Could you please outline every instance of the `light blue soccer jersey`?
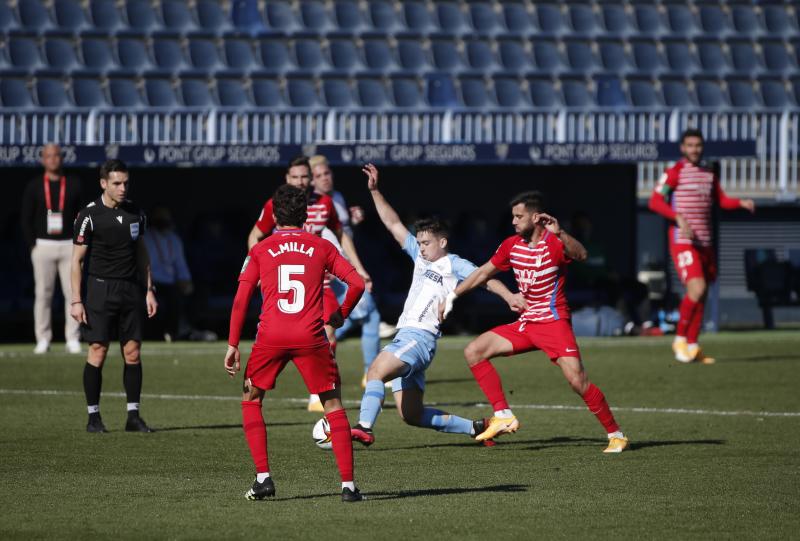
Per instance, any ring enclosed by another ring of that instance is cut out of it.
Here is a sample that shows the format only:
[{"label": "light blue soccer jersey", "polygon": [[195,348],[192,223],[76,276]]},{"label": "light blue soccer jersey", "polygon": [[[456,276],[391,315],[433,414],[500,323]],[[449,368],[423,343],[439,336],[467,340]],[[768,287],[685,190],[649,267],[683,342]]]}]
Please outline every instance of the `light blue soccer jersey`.
[{"label": "light blue soccer jersey", "polygon": [[469,276],[477,268],[474,264],[454,254],[449,254],[433,262],[427,261],[421,256],[415,236],[409,233],[404,242],[403,249],[414,261],[413,280],[401,315],[397,325],[397,329],[409,327],[421,329],[439,336],[439,329],[438,308],[448,294],[454,290],[458,284]]}]

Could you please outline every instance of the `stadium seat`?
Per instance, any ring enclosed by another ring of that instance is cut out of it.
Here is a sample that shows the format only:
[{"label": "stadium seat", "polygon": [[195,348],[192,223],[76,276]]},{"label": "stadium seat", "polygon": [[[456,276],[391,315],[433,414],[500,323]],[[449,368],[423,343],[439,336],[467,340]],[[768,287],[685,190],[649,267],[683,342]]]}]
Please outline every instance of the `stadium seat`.
[{"label": "stadium seat", "polygon": [[756,52],[754,44],[748,40],[737,40],[728,42],[728,46],[732,63],[732,69],[737,73],[753,75],[763,70],[763,66]]},{"label": "stadium seat", "polygon": [[532,58],[521,41],[510,39],[504,39],[497,42],[498,53],[501,65],[506,70],[518,73],[528,71],[533,68]]},{"label": "stadium seat", "polygon": [[756,36],[763,33],[763,28],[759,19],[751,5],[732,5],[731,12],[733,27],[737,35],[743,35]]},{"label": "stadium seat", "polygon": [[436,19],[440,30],[444,33],[451,36],[461,35],[469,32],[470,28],[465,20],[458,3],[450,1],[435,1]]},{"label": "stadium seat", "polygon": [[261,64],[268,71],[281,73],[287,70],[291,67],[291,62],[285,40],[278,38],[265,38],[260,40],[259,45]]},{"label": "stadium seat", "polygon": [[368,2],[368,21],[375,30],[382,32],[392,32],[397,30],[402,27],[394,7],[394,3],[389,1],[379,0]]},{"label": "stadium seat", "polygon": [[142,97],[137,88],[134,80],[127,77],[117,77],[113,76],[108,78],[108,93],[112,106],[119,108],[132,109],[141,108],[144,104]]},{"label": "stadium seat", "polygon": [[696,40],[695,45],[697,49],[697,54],[700,61],[700,65],[704,73],[716,74],[718,75],[727,73],[730,69],[730,64],[724,52],[723,52],[721,43],[717,41]]},{"label": "stadium seat", "polygon": [[[425,77],[426,89],[425,93],[428,104],[432,107],[442,107],[453,108],[461,105],[455,83],[450,74],[440,73],[427,73]],[[412,90],[418,89],[417,84],[405,84]],[[415,106],[417,105],[404,104],[400,106]],[[396,87],[395,92],[396,97],[398,93]]]},{"label": "stadium seat", "polygon": [[590,42],[583,40],[570,39],[565,41],[566,56],[571,70],[577,73],[588,73],[592,72],[598,68],[599,64],[598,60],[592,50],[592,46]]},{"label": "stadium seat", "polygon": [[[424,107],[425,103],[420,90],[420,85],[416,78],[408,77],[395,77],[391,79],[392,98],[395,106],[405,108],[417,108]],[[453,87],[453,95],[455,101],[455,91]]]},{"label": "stadium seat", "polygon": [[203,38],[194,38],[189,40],[188,45],[188,55],[192,67],[201,70],[211,70],[216,69],[222,66],[218,49],[214,40]]},{"label": "stadium seat", "polygon": [[337,0],[334,4],[333,15],[335,26],[341,31],[352,33],[362,31],[365,27],[365,22],[362,16],[358,3],[354,0]]},{"label": "stadium seat", "polygon": [[197,26],[192,16],[187,3],[185,0],[160,0],[161,17],[165,27],[169,30],[177,32],[186,32],[195,30]]},{"label": "stadium seat", "polygon": [[762,40],[760,43],[762,50],[765,67],[770,73],[777,74],[788,74],[796,69],[791,59],[786,43],[780,40]]},{"label": "stadium seat", "polygon": [[498,63],[489,41],[477,40],[466,40],[464,43],[464,49],[468,67],[474,70],[479,70],[484,72],[488,71],[492,71],[498,68]]},{"label": "stadium seat", "polygon": [[31,70],[42,67],[42,62],[38,45],[35,38],[28,36],[11,36],[6,43],[6,51],[11,65],[15,68],[26,70]]},{"label": "stadium seat", "polygon": [[685,81],[681,79],[663,79],[661,86],[665,105],[669,107],[692,107],[694,104],[687,85]]},{"label": "stadium seat", "polygon": [[80,4],[77,0],[55,0],[53,4],[53,11],[55,22],[58,28],[75,32],[80,30],[88,25],[85,14]]},{"label": "stadium seat", "polygon": [[528,86],[531,102],[535,108],[551,109],[560,106],[562,103],[559,97],[552,80],[549,78],[532,78],[528,80]]},{"label": "stadium seat", "polygon": [[652,39],[659,37],[667,32],[667,27],[665,22],[655,5],[642,3],[634,6],[634,18],[638,32],[641,36],[645,36]]},{"label": "stadium seat", "polygon": [[637,40],[631,42],[633,60],[637,71],[641,73],[653,74],[658,73],[667,69],[667,64],[659,49],[657,43],[651,40]]},{"label": "stadium seat", "polygon": [[329,107],[340,108],[349,108],[353,106],[355,102],[352,92],[347,79],[340,77],[331,77],[322,79],[322,94],[325,105]]},{"label": "stadium seat", "polygon": [[564,71],[567,67],[561,53],[557,47],[552,41],[536,40],[532,40],[533,56],[537,70],[542,72],[553,73]]},{"label": "stadium seat", "polygon": [[730,79],[726,80],[729,100],[733,107],[750,109],[761,106],[758,100],[754,86],[754,82],[750,79]]},{"label": "stadium seat", "polygon": [[561,90],[564,100],[564,104],[568,107],[591,107],[595,105],[595,101],[588,89],[586,81],[582,78],[563,78],[561,81]]},{"label": "stadium seat", "polygon": [[621,74],[625,73],[631,70],[633,66],[627,53],[623,42],[615,40],[598,40],[599,54],[603,69],[610,72]]},{"label": "stadium seat", "polygon": [[527,107],[519,80],[515,77],[494,77],[494,95],[498,106],[504,108],[512,108],[517,109]]},{"label": "stadium seat", "polygon": [[624,5],[615,3],[601,5],[602,15],[602,21],[604,30],[607,35],[621,37],[627,36],[635,31],[634,24],[624,6]]},{"label": "stadium seat", "polygon": [[231,21],[235,29],[255,36],[266,29],[256,0],[231,0]]},{"label": "stadium seat", "polygon": [[656,108],[663,105],[659,97],[653,82],[648,78],[630,78],[628,81],[628,92],[632,106],[636,108],[640,107],[645,108]]},{"label": "stadium seat", "polygon": [[290,34],[299,30],[300,26],[289,2],[284,0],[268,1],[265,6],[265,19],[268,27],[275,32]]},{"label": "stadium seat", "polygon": [[433,39],[430,46],[431,50],[431,54],[435,68],[444,71],[458,71],[464,68],[464,63],[455,43],[452,39],[443,38],[439,39]]},{"label": "stadium seat", "polygon": [[0,101],[5,108],[28,109],[34,106],[33,100],[27,86],[25,78],[7,77],[0,78]]},{"label": "stadium seat", "polygon": [[630,106],[624,90],[621,81],[616,75],[599,75],[595,77],[596,99],[598,106],[603,107],[621,108]]},{"label": "stadium seat", "polygon": [[729,105],[728,101],[718,81],[710,79],[699,79],[695,81],[695,89],[698,105],[705,108],[721,108]]},{"label": "stadium seat", "polygon": [[481,77],[468,76],[460,78],[459,83],[460,89],[461,101],[465,107],[473,109],[487,109],[493,105],[489,95],[487,82]]},{"label": "stadium seat", "polygon": [[397,57],[402,68],[408,70],[415,71],[419,71],[430,66],[426,53],[417,39],[400,39],[397,43]]},{"label": "stadium seat", "polygon": [[427,6],[424,2],[416,1],[401,2],[403,19],[406,29],[413,32],[420,33],[426,33],[435,29],[431,13],[429,11]]},{"label": "stadium seat", "polygon": [[188,64],[185,57],[179,40],[174,38],[162,37],[153,38],[152,45],[152,55],[158,69],[171,72],[188,68]]},{"label": "stadium seat", "polygon": [[368,108],[386,108],[389,104],[389,100],[384,86],[380,80],[376,78],[361,77],[356,80],[356,96],[361,107]]},{"label": "stadium seat", "polygon": [[284,106],[285,102],[277,82],[274,77],[264,78],[253,78],[251,82],[251,89],[255,105],[259,107],[270,108],[276,108]]},{"label": "stadium seat", "polygon": [[228,68],[236,70],[249,71],[257,66],[254,51],[250,40],[241,38],[227,37],[223,43],[223,56],[225,64]]},{"label": "stadium seat", "polygon": [[108,105],[101,83],[96,77],[73,77],[70,84],[72,100],[78,107],[90,107],[95,108],[100,107],[104,107]]},{"label": "stadium seat", "polygon": [[299,3],[299,19],[305,29],[317,33],[325,33],[332,29],[332,24],[329,18],[323,3],[316,0],[305,0]]},{"label": "stadium seat", "polygon": [[36,100],[39,107],[50,108],[69,108],[72,104],[67,94],[64,84],[60,79],[42,78],[37,80],[35,86]]},{"label": "stadium seat", "polygon": [[392,70],[397,64],[387,41],[381,38],[364,38],[362,47],[365,63],[368,69],[384,72]]},{"label": "stadium seat", "polygon": [[81,41],[80,48],[81,56],[83,64],[86,68],[100,72],[104,72],[115,67],[115,61],[113,57],[112,49],[108,39],[99,37],[84,37]]},{"label": "stadium seat", "polygon": [[697,61],[692,53],[689,42],[678,40],[664,40],[664,47],[668,64],[671,71],[677,74],[688,75],[692,74],[698,71],[699,67]]},{"label": "stadium seat", "polygon": [[217,0],[197,0],[195,8],[197,23],[200,29],[206,32],[214,33],[218,35],[231,30],[232,26],[231,21],[224,12],[220,4]]},{"label": "stadium seat", "polygon": [[148,104],[153,107],[175,107],[179,105],[178,101],[176,96],[170,78],[155,76],[145,76],[144,85],[145,96]]},{"label": "stadium seat", "polygon": [[187,107],[201,107],[206,108],[216,106],[210,90],[208,80],[201,78],[181,76],[179,86],[182,104]]},{"label": "stadium seat", "polygon": [[328,50],[331,64],[335,70],[345,72],[351,72],[355,70],[363,68],[359,53],[355,43],[352,39],[330,39],[328,46]]},{"label": "stadium seat", "polygon": [[765,27],[768,35],[775,37],[782,36],[796,35],[797,31],[797,26],[787,9],[781,5],[768,3],[762,6],[762,10]]},{"label": "stadium seat", "polygon": [[294,54],[298,68],[302,70],[317,71],[329,66],[322,52],[319,40],[313,39],[297,39],[294,43]]},{"label": "stadium seat", "polygon": [[503,2],[502,7],[503,13],[504,33],[522,36],[536,33],[537,27],[534,22],[535,18],[525,5],[519,2]]},{"label": "stadium seat", "polygon": [[45,61],[50,68],[61,70],[65,72],[75,69],[79,66],[76,53],[71,39],[50,36],[45,40],[43,48]]},{"label": "stadium seat", "polygon": [[718,4],[706,4],[699,7],[700,26],[704,34],[711,37],[724,37],[733,32],[731,21],[728,16]]},{"label": "stadium seat", "polygon": [[319,101],[313,80],[309,78],[292,77],[287,79],[286,86],[286,92],[288,104],[293,107],[304,108],[311,108],[319,105]]},{"label": "stadium seat", "polygon": [[43,3],[39,0],[25,0],[17,2],[17,7],[20,25],[25,31],[36,32],[40,32],[52,28],[53,24]]},{"label": "stadium seat", "polygon": [[252,106],[240,78],[235,78],[221,77],[216,80],[216,90],[217,100],[221,107],[243,108]]},{"label": "stadium seat", "polygon": [[560,5],[553,3],[540,3],[536,5],[536,15],[538,23],[539,33],[547,35],[554,35],[558,36],[564,34],[567,30],[564,19],[562,15]]},{"label": "stadium seat", "polygon": [[89,6],[89,13],[91,24],[94,29],[109,33],[114,32],[121,28],[123,24],[120,13],[117,8],[115,0],[91,0]]},{"label": "stadium seat", "polygon": [[470,25],[473,32],[482,35],[492,36],[496,35],[502,31],[501,23],[493,6],[490,2],[484,1],[475,1],[468,3]]},{"label": "stadium seat", "polygon": [[668,4],[666,7],[670,33],[673,36],[677,36],[692,37],[700,32],[696,18],[688,6],[684,3]]},{"label": "stadium seat", "polygon": [[773,78],[763,78],[759,80],[759,87],[762,100],[765,106],[771,108],[784,108],[792,105],[792,101],[785,82],[781,79]]},{"label": "stadium seat", "polygon": [[592,37],[604,31],[600,26],[597,16],[591,6],[587,4],[577,3],[570,3],[568,13],[570,26],[574,34],[582,38]]},{"label": "stadium seat", "polygon": [[147,0],[126,0],[125,11],[126,19],[129,27],[138,31],[147,33],[161,29],[161,25],[158,19],[151,3]]},{"label": "stadium seat", "polygon": [[17,20],[9,6],[7,2],[0,2],[0,32],[5,32],[18,26]]},{"label": "stadium seat", "polygon": [[144,40],[131,37],[120,38],[117,42],[117,57],[122,68],[133,70],[138,72],[153,67],[146,48]]}]

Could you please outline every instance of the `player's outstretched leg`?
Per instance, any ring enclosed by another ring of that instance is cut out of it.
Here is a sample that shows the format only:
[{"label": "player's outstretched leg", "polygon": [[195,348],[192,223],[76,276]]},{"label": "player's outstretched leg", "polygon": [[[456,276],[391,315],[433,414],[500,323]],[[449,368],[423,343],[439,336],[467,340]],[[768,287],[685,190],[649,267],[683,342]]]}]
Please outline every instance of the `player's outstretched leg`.
[{"label": "player's outstretched leg", "polygon": [[358,441],[366,446],[371,445],[375,440],[372,430],[385,400],[385,391],[384,382],[388,382],[404,373],[408,368],[405,363],[389,351],[382,351],[371,365],[368,371],[364,394],[362,398],[358,424],[351,429],[352,439]]},{"label": "player's outstretched leg", "polygon": [[403,379],[403,388],[394,392],[394,398],[398,412],[403,420],[409,425],[436,430],[445,433],[464,434],[474,437],[485,429],[486,420],[475,421],[469,420],[432,407],[425,407],[423,402],[424,392],[413,383],[404,384],[407,380]]}]

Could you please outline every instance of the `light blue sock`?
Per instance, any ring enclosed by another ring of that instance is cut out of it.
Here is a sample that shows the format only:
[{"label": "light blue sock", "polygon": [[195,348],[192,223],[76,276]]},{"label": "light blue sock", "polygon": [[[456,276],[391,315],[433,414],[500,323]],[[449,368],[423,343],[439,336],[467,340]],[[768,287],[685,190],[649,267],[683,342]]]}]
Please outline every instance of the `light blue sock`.
[{"label": "light blue sock", "polygon": [[370,428],[373,426],[380,412],[385,396],[385,392],[384,383],[380,380],[371,380],[366,383],[365,391],[361,403],[359,422],[363,426]]},{"label": "light blue sock", "polygon": [[471,420],[465,419],[442,411],[434,408],[424,408],[421,419],[420,427],[431,428],[438,431],[448,433],[458,433],[472,435],[473,424]]}]

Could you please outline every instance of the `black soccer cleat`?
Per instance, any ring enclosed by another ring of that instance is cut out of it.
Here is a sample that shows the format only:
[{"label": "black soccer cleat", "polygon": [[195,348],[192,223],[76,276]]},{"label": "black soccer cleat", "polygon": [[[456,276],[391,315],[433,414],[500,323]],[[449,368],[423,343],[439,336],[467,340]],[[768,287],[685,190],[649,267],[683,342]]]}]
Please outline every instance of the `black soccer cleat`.
[{"label": "black soccer cleat", "polygon": [[138,432],[149,433],[154,432],[137,413],[133,415],[129,413],[125,428],[125,432]]},{"label": "black soccer cleat", "polygon": [[89,418],[86,429],[88,433],[106,433],[107,430],[103,423],[99,413],[92,413],[94,414],[89,414]]},{"label": "black soccer cleat", "polygon": [[260,501],[270,497],[274,497],[276,492],[274,484],[271,477],[268,477],[261,483],[255,480],[252,486],[245,494],[245,498],[252,501]]},{"label": "black soccer cleat", "polygon": [[366,428],[359,424],[358,424],[351,428],[351,438],[353,441],[357,441],[367,447],[374,443],[375,439],[371,427],[370,429]]},{"label": "black soccer cleat", "polygon": [[357,502],[362,501],[365,499],[357,487],[354,491],[346,487],[342,489],[342,495],[341,497],[343,502]]}]

